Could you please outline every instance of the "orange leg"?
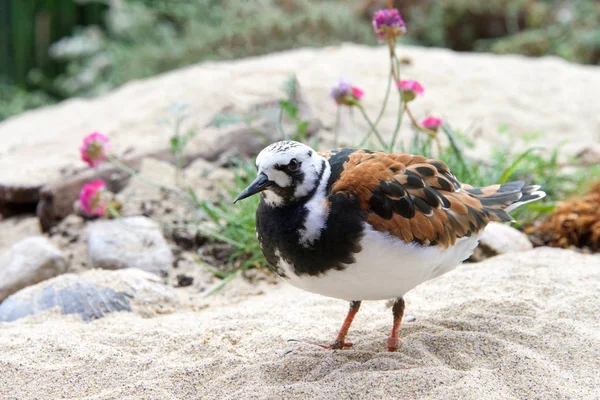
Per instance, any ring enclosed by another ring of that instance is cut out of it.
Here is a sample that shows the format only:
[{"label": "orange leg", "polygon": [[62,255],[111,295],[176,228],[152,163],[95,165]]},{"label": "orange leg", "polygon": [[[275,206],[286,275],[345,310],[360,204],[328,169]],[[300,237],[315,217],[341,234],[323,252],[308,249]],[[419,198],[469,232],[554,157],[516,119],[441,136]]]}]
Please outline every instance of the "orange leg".
[{"label": "orange leg", "polygon": [[339,332],[335,341],[331,346],[323,346],[328,349],[341,349],[352,346],[351,342],[346,344],[345,339],[353,320],[359,309],[362,301],[351,301],[350,304],[350,308],[342,326]]},{"label": "orange leg", "polygon": [[405,308],[405,303],[402,297],[396,299],[394,303],[392,308],[393,316],[393,325],[391,335],[388,340],[388,351],[393,352],[397,350],[399,344],[398,333],[399,328],[401,323]]}]

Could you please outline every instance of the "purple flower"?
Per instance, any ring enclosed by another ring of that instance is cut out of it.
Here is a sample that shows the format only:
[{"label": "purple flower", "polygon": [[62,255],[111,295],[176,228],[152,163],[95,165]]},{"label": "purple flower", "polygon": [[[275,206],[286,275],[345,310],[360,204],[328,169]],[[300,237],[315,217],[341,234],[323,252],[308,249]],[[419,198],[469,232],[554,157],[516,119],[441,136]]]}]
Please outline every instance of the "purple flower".
[{"label": "purple flower", "polygon": [[382,9],[375,13],[372,21],[374,30],[378,37],[379,41],[383,41],[385,39],[392,40],[406,32],[406,26],[398,10],[396,9]]},{"label": "purple flower", "polygon": [[349,81],[344,79],[340,79],[336,85],[332,87],[330,92],[330,96],[335,100],[338,105],[347,105],[349,106],[356,105],[360,100],[364,94],[364,91],[357,87],[351,85]]}]

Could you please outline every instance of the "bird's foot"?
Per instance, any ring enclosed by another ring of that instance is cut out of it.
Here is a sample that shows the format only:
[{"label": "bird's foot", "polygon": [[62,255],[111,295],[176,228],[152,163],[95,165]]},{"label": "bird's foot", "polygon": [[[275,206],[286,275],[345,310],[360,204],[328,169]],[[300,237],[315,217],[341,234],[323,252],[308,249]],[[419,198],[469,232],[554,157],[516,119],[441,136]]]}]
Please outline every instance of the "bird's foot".
[{"label": "bird's foot", "polygon": [[348,342],[339,341],[335,341],[333,344],[329,345],[319,345],[323,348],[329,350],[341,350],[352,347],[353,345],[352,343]]},{"label": "bird's foot", "polygon": [[400,342],[399,338],[395,337],[389,337],[388,340],[388,351],[393,352],[397,351],[397,350],[399,346]]},{"label": "bird's foot", "polygon": [[288,342],[294,342],[303,343],[320,347],[327,350],[339,350],[348,348],[353,346],[353,344],[349,342],[345,342],[335,341],[333,344],[329,345],[325,345],[305,340],[303,340],[291,338],[292,339],[288,339]]}]

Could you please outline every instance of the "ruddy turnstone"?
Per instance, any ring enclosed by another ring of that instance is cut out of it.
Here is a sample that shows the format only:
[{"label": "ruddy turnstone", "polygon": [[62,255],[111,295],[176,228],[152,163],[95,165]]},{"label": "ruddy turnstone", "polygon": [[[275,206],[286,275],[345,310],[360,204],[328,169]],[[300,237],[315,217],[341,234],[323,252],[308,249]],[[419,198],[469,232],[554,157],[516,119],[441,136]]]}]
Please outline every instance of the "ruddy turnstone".
[{"label": "ruddy turnstone", "polygon": [[491,221],[513,221],[508,212],[523,204],[543,198],[546,194],[536,186],[527,186],[521,181],[478,188],[459,182],[442,161],[418,155],[343,148],[320,153],[305,145],[294,141],[281,141],[270,145],[261,151],[256,160],[258,177],[234,200],[240,200],[260,192],[262,197],[256,213],[256,230],[259,243],[270,268],[293,285],[310,292],[350,301],[350,309],[335,341],[328,349],[341,349],[348,346],[345,340],[349,328],[363,300],[395,299],[393,306],[393,325],[387,347],[391,352],[398,348],[398,329],[405,309],[404,294],[418,285],[452,270],[472,254],[485,227]]}]

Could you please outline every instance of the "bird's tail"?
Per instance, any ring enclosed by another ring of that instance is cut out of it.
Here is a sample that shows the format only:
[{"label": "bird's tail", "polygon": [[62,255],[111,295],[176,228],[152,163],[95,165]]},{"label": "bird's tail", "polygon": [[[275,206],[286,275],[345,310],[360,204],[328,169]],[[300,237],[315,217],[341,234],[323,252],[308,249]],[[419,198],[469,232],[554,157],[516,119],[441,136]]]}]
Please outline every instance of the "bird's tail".
[{"label": "bird's tail", "polygon": [[541,186],[535,185],[525,186],[525,182],[519,181],[509,182],[509,183],[476,188],[463,188],[468,192],[475,197],[479,199],[484,209],[488,212],[490,219],[494,221],[509,222],[514,220],[508,213],[521,205],[541,199],[546,196],[546,192],[539,190]]}]

